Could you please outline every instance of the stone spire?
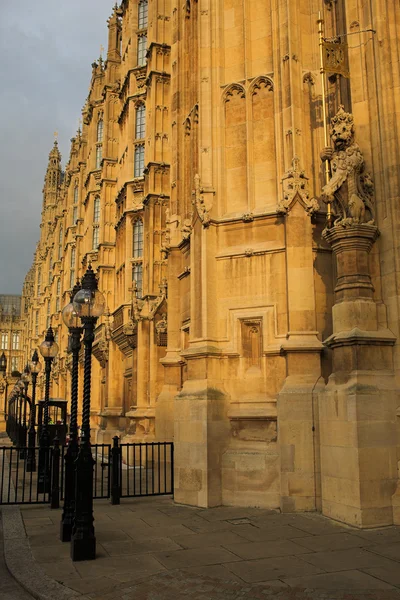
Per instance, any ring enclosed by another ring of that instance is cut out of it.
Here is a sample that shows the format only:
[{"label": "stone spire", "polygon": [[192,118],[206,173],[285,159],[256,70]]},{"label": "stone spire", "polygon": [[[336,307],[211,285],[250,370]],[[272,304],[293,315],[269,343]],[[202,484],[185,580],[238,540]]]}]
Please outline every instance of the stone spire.
[{"label": "stone spire", "polygon": [[49,159],[45,179],[43,191],[44,201],[44,207],[56,205],[58,193],[62,178],[61,159],[61,155],[58,146],[57,138],[55,139],[53,147],[49,155]]}]

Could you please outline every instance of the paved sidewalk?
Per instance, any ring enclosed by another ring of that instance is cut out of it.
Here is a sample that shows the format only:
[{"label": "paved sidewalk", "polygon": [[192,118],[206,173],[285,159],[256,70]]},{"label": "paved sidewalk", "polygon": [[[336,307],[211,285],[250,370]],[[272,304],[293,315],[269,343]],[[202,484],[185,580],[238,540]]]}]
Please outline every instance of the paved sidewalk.
[{"label": "paved sidewalk", "polygon": [[259,509],[220,508],[204,510],[177,505],[169,498],[125,499],[120,506],[111,506],[108,501],[95,501],[95,521],[98,555],[95,561],[73,563],[69,557],[70,545],[61,543],[58,539],[60,512],[41,506],[20,507],[34,557],[48,576],[93,600],[155,600],[249,598],[254,599],[270,597],[305,599],[311,598],[348,599],[352,598],[385,599],[400,598],[400,526],[379,530],[360,531],[334,523],[317,514],[283,514]]},{"label": "paved sidewalk", "polygon": [[33,600],[33,597],[21,588],[9,572],[6,566],[4,558],[3,539],[2,517],[0,513],[0,600]]}]

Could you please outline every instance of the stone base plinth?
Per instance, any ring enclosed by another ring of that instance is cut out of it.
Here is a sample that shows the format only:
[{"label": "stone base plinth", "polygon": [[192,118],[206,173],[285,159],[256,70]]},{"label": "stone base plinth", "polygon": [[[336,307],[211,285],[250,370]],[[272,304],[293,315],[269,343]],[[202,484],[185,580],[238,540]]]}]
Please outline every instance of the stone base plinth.
[{"label": "stone base plinth", "polygon": [[393,524],[392,496],[395,491],[397,482],[396,419],[397,394],[394,388],[394,379],[388,374],[381,374],[356,372],[345,381],[341,380],[341,374],[332,375],[325,391],[320,394],[319,410],[320,416],[321,451],[322,511],[326,516],[360,528],[380,527]]}]

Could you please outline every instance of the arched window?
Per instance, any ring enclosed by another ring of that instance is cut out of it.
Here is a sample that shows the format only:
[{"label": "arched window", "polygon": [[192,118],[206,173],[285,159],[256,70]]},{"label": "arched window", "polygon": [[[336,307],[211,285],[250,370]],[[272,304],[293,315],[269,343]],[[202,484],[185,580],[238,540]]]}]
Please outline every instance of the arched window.
[{"label": "arched window", "polygon": [[48,300],[47,305],[47,312],[46,325],[46,329],[47,329],[51,326],[51,322],[50,305],[50,300]]},{"label": "arched window", "polygon": [[144,104],[140,104],[136,109],[136,117],[135,138],[138,139],[142,139],[145,137],[146,117],[145,105]]},{"label": "arched window", "polygon": [[93,213],[93,221],[92,244],[92,249],[97,251],[99,244],[99,236],[100,214],[100,198],[96,197],[94,200]]},{"label": "arched window", "polygon": [[147,28],[148,24],[148,0],[140,0],[138,6],[138,29],[142,29]]},{"label": "arched window", "polygon": [[78,202],[78,185],[76,184],[74,188],[74,204],[77,204]]},{"label": "arched window", "polygon": [[53,271],[53,261],[52,256],[50,256],[49,260],[49,264],[48,281],[48,285],[50,285],[52,281]]},{"label": "arched window", "polygon": [[134,177],[139,177],[143,176],[144,166],[144,144],[139,144],[135,146],[134,161]]},{"label": "arched window", "polygon": [[133,234],[133,258],[141,258],[143,255],[143,224],[142,220],[137,220],[134,225]]},{"label": "arched window", "polygon": [[140,66],[145,66],[146,64],[147,42],[147,36],[145,35],[140,35],[138,36],[137,57],[137,65]]},{"label": "arched window", "polygon": [[41,293],[41,268],[39,267],[37,275],[37,295],[38,297]]},{"label": "arched window", "polygon": [[138,298],[141,298],[143,293],[143,273],[142,264],[135,264],[133,267],[132,274],[132,278],[136,283],[136,293]]},{"label": "arched window", "polygon": [[102,147],[103,146],[100,145],[96,146],[96,169],[100,169],[101,168],[102,156]]},{"label": "arched window", "polygon": [[97,128],[97,142],[100,143],[103,141],[103,133],[104,123],[102,118],[101,117],[98,121]]},{"label": "arched window", "polygon": [[59,278],[57,279],[56,294],[56,312],[59,312],[60,308],[60,303],[61,285],[61,279]]},{"label": "arched window", "polygon": [[63,236],[63,228],[64,227],[60,226],[59,235],[58,254],[58,259],[60,259],[62,258],[62,254]]},{"label": "arched window", "polygon": [[71,250],[70,263],[70,288],[74,288],[73,287],[75,283],[75,272],[76,252],[76,248],[72,246]]},{"label": "arched window", "polygon": [[99,223],[100,221],[100,198],[98,197],[97,196],[94,200],[93,223]]}]

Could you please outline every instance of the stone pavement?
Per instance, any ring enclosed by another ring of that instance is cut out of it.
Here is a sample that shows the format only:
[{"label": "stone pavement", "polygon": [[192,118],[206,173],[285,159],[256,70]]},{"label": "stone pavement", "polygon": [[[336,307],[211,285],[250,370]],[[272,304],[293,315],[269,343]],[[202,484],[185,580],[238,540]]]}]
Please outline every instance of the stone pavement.
[{"label": "stone pavement", "polygon": [[73,563],[69,557],[70,545],[61,543],[58,538],[60,510],[52,511],[46,506],[22,506],[21,510],[33,556],[48,576],[91,600],[155,600],[248,598],[255,599],[270,597],[301,600],[321,598],[340,600],[356,598],[369,599],[400,599],[400,526],[378,530],[360,531],[332,522],[317,514],[285,514],[250,508],[218,508],[205,510],[177,505],[169,498],[137,498],[123,501],[120,506],[111,506],[108,501],[95,501],[95,521],[98,555],[95,561]]},{"label": "stone pavement", "polygon": [[20,587],[15,580],[10,574],[5,565],[3,543],[3,536],[2,519],[0,513],[0,600],[33,600],[33,597]]}]

